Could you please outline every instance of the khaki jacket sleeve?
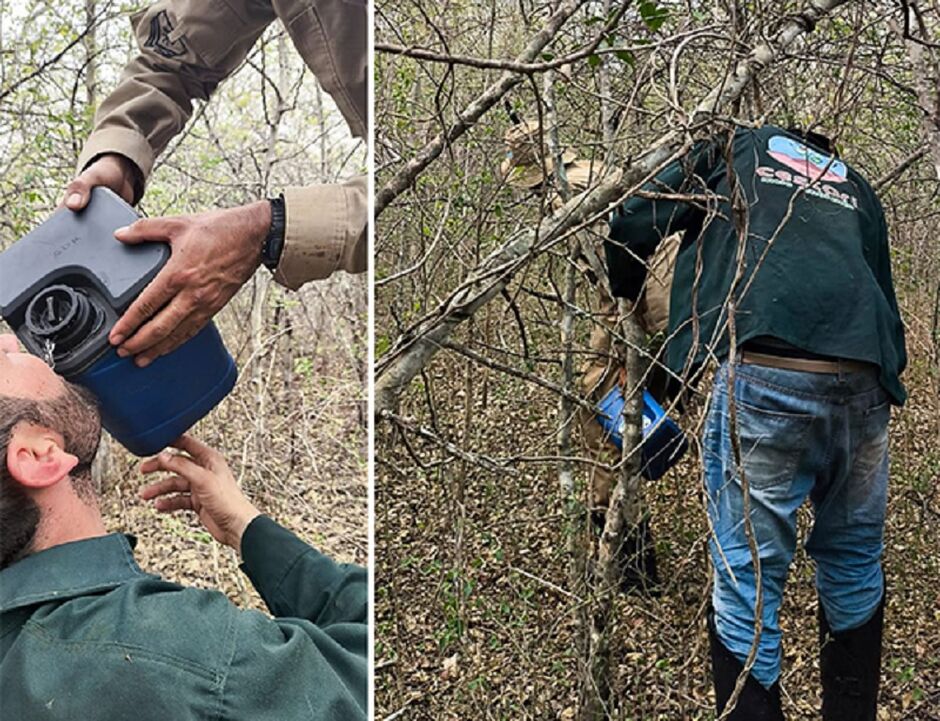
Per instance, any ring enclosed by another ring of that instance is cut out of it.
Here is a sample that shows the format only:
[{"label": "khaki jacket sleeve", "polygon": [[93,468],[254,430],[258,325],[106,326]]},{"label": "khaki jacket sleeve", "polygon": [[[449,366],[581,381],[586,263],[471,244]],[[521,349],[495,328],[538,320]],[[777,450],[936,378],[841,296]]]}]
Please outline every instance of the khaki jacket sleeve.
[{"label": "khaki jacket sleeve", "polygon": [[367,0],[276,0],[277,12],[288,31],[297,50],[316,77],[319,84],[333,99],[354,136],[363,140],[367,139],[369,58],[368,41],[369,22]]},{"label": "khaki jacket sleeve", "polygon": [[[117,153],[129,158],[140,170],[145,183],[156,158],[182,129],[191,116],[193,99],[207,100],[218,85],[238,67],[263,31],[276,17],[270,4],[245,0],[161,0],[131,17],[140,50],[139,54],[128,63],[116,88],[104,101],[97,112],[95,129],[86,142],[78,162],[79,173],[100,154]],[[136,203],[143,191],[142,187],[137,189]]]},{"label": "khaki jacket sleeve", "polygon": [[286,216],[285,242],[274,280],[289,288],[296,289],[308,281],[326,278],[338,269],[357,274],[367,269],[367,246],[366,235],[368,208],[366,176],[359,176],[345,183],[289,188],[284,192]]},{"label": "khaki jacket sleeve", "polygon": [[[367,86],[367,10],[363,0],[282,0],[276,15],[271,2],[259,0],[161,0],[131,18],[141,52],[126,67],[117,88],[103,102],[96,117],[96,126],[79,157],[78,172],[100,155],[113,152],[127,157],[140,169],[144,185],[152,170],[154,161],[191,117],[193,99],[207,100],[217,86],[239,66],[266,27],[280,15],[296,47],[323,87],[332,95],[355,136],[365,138]],[[275,280],[294,290],[307,281],[324,278],[336,270],[366,271],[366,228],[368,211],[366,178],[361,177],[342,184],[291,188],[284,192],[287,222],[284,247]],[[135,203],[143,194],[144,186],[136,189]]]},{"label": "khaki jacket sleeve", "polygon": [[367,123],[368,37],[368,16],[366,0],[279,0],[277,13],[271,0],[159,0],[131,18],[140,52],[125,68],[119,84],[97,111],[95,128],[77,162],[80,173],[96,156],[109,152],[121,153],[133,161],[147,179],[154,161],[191,117],[193,99],[207,100],[219,83],[237,69],[266,27],[279,16],[298,51],[321,85],[333,98],[354,135],[365,140]]}]

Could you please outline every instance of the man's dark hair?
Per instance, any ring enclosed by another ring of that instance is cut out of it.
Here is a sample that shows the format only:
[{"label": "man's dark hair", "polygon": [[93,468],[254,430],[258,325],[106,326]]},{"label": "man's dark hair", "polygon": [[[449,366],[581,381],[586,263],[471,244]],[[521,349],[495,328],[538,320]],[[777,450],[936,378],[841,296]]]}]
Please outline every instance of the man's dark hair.
[{"label": "man's dark hair", "polygon": [[100,417],[94,397],[83,388],[66,383],[64,392],[56,399],[36,400],[0,395],[0,570],[21,559],[31,552],[40,520],[39,508],[9,472],[6,459],[8,447],[15,427],[22,422],[31,423],[54,430],[63,436],[66,451],[76,456],[80,462],[70,473],[77,493],[85,500],[94,501],[95,496],[91,481],[91,465],[97,452],[101,429]]},{"label": "man's dark hair", "polygon": [[839,155],[838,150],[834,142],[827,136],[811,130],[806,130],[796,126],[786,127],[787,132],[802,138],[807,144],[811,145],[836,157]]}]

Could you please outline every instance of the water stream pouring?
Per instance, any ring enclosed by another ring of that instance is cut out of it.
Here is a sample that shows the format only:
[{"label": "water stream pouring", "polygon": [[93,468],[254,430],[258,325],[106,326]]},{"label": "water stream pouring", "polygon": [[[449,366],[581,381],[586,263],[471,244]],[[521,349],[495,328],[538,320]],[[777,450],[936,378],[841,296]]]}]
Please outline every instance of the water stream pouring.
[{"label": "water stream pouring", "polygon": [[95,188],[87,208],[79,214],[63,208],[0,255],[0,315],[8,322],[28,351],[44,359],[61,377],[90,389],[100,403],[103,425],[116,439],[137,455],[150,455],[163,449],[218,404],[233,387],[238,372],[213,323],[178,349],[140,370],[130,358],[120,358],[107,339],[116,321],[165,264],[171,254],[167,245],[158,242],[127,247],[112,236],[115,230],[136,220],[138,216],[127,204],[106,188]]}]

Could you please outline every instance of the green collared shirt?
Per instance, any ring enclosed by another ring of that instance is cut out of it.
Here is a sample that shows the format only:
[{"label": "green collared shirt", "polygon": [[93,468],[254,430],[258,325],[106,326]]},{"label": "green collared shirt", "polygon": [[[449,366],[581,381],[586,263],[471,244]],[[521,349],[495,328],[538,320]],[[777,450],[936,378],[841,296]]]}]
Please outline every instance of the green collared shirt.
[{"label": "green collared shirt", "polygon": [[232,721],[354,720],[366,718],[367,656],[367,574],[362,567],[336,564],[263,515],[251,522],[242,540],[243,568],[275,617],[236,608],[222,593],[179,586],[142,571],[133,560],[134,538],[118,534],[65,544],[31,555],[0,572],[0,717],[5,721],[182,721],[197,720]]}]

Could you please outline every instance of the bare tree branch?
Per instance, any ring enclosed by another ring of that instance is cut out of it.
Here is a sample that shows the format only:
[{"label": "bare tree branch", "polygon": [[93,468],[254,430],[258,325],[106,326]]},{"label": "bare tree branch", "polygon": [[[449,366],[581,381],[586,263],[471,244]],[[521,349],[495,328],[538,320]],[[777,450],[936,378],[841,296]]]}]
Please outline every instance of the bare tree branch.
[{"label": "bare tree branch", "polygon": [[[425,146],[399,171],[377,191],[374,204],[374,217],[378,218],[393,200],[414,183],[418,175],[426,169],[443,151],[448,144],[452,143],[468,131],[486,112],[499,103],[508,92],[524,80],[524,76],[517,73],[507,72],[458,114],[457,121],[443,133],[439,134]],[[517,62],[526,63],[532,60],[549,45],[566,22],[588,0],[565,0],[517,58]]]},{"label": "bare tree branch", "polygon": [[[469,274],[463,288],[440,306],[435,315],[399,341],[377,366],[375,390],[375,407],[377,412],[394,409],[402,391],[438,351],[443,341],[460,325],[508,285],[513,273],[523,263],[571,228],[595,220],[637,189],[647,178],[672,159],[690,149],[692,133],[708,126],[718,109],[740,97],[751,81],[776,61],[799,36],[813,29],[816,22],[849,0],[811,0],[801,13],[789,19],[771,40],[758,44],[737,66],[732,77],[713,88],[689,115],[686,129],[669,131],[644,151],[638,160],[622,174],[616,174],[567,202],[553,216],[546,218],[535,228],[520,232],[487,258]],[[416,174],[428,163],[418,163]]]}]

